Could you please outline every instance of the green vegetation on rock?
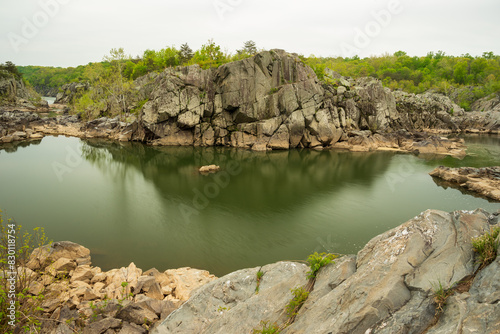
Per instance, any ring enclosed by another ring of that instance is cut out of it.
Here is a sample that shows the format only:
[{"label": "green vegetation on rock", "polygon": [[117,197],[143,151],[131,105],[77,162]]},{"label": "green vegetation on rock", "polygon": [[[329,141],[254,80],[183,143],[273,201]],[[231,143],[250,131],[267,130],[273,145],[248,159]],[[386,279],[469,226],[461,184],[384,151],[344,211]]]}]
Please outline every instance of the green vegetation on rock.
[{"label": "green vegetation on rock", "polygon": [[317,273],[319,269],[333,262],[334,259],[337,258],[337,255],[324,253],[318,253],[316,252],[308,256],[307,263],[308,261],[311,271],[307,272],[309,280],[315,278]]},{"label": "green vegetation on rock", "polygon": [[[351,58],[331,57],[299,56],[303,63],[311,67],[319,79],[335,85],[340,75],[353,78],[372,77],[380,80],[384,86],[394,90],[400,90],[411,93],[435,92],[444,94],[465,110],[470,110],[472,103],[483,97],[500,92],[500,57],[492,52],[485,52],[480,56],[474,57],[468,54],[457,57],[446,55],[443,51],[430,52],[425,56],[410,56],[401,50],[391,55],[374,56],[361,59],[356,56]],[[227,63],[251,57],[259,51],[254,41],[248,41],[233,54],[224,50],[210,38],[200,49],[193,51],[186,42],[178,48],[172,45],[159,50],[147,50],[141,55],[134,58],[120,49],[121,53],[118,58],[106,57],[99,63],[92,63],[74,68],[60,68],[33,66],[23,66],[17,67],[19,74],[24,76],[25,80],[43,94],[56,91],[63,85],[72,82],[87,82],[92,87],[98,86],[94,91],[85,93],[81,101],[75,103],[74,111],[82,112],[90,118],[99,116],[113,116],[125,111],[124,103],[127,99],[133,101],[131,109],[138,108],[137,102],[148,97],[144,96],[137,98],[130,96],[132,81],[150,73],[159,73],[170,67],[198,65],[204,69],[215,68]],[[97,77],[91,73],[101,73]],[[270,94],[277,92],[271,89]]]},{"label": "green vegetation on rock", "polygon": [[271,323],[268,321],[261,321],[261,323],[262,329],[253,329],[252,334],[278,334],[280,331],[280,327],[275,323]]},{"label": "green vegetation on rock", "polygon": [[485,267],[496,259],[500,241],[499,242],[500,228],[498,227],[494,228],[491,228],[491,231],[479,237],[472,239],[472,243],[473,249],[478,255],[479,260],[480,268],[484,268]]}]

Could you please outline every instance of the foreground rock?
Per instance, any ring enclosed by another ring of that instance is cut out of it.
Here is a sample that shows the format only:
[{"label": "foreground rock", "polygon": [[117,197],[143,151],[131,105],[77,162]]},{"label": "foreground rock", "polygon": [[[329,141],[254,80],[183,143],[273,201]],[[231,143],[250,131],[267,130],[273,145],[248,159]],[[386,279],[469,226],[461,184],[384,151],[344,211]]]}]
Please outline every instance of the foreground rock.
[{"label": "foreground rock", "polygon": [[188,268],[173,269],[162,272],[152,269],[144,272],[132,263],[129,266],[104,272],[98,267],[91,266],[90,250],[75,243],[65,241],[38,248],[32,253],[25,269],[19,269],[30,277],[29,293],[36,295],[42,293],[45,297],[41,306],[43,313],[42,333],[66,333],[77,328],[85,333],[146,333],[158,321],[165,318],[174,310],[185,302],[197,288],[216,279],[206,271]]},{"label": "foreground rock", "polygon": [[500,166],[493,167],[479,168],[464,167],[460,168],[452,168],[440,166],[436,168],[428,174],[446,182],[439,182],[438,184],[465,190],[500,202]]},{"label": "foreground rock", "polygon": [[[345,256],[320,270],[312,292],[293,323],[280,333],[348,333],[352,334],[381,333],[497,333],[500,326],[500,306],[498,302],[500,257],[476,276],[469,291],[455,294],[448,301],[443,315],[435,322],[436,305],[433,300],[433,293],[440,284],[447,288],[474,273],[477,268],[471,244],[471,238],[490,230],[491,224],[498,226],[499,212],[490,214],[480,209],[472,212],[466,211],[447,212],[428,210],[400,226],[374,238],[355,256]],[[287,261],[258,268],[240,270],[204,285],[189,300],[160,323],[152,332],[156,334],[177,333],[250,333],[253,329],[262,328],[261,321],[281,324],[286,317],[285,307],[292,296],[290,289],[305,285],[307,266]],[[257,294],[257,273],[260,269],[264,274]]]}]

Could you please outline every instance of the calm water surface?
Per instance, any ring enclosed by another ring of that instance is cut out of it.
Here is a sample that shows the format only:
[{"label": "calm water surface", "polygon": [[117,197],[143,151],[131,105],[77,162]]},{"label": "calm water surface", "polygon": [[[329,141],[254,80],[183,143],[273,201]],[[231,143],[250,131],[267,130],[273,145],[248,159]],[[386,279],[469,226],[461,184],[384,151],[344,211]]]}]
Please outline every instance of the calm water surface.
[{"label": "calm water surface", "polygon": [[[127,265],[132,261],[144,270],[154,267],[160,270],[188,266],[206,269],[219,276],[237,269],[262,265],[280,260],[305,259],[312,251],[328,251],[340,253],[355,253],[373,237],[408,220],[426,209],[454,210],[483,208],[491,212],[500,209],[500,204],[438,186],[428,174],[436,165],[485,167],[500,164],[500,137],[466,137],[470,155],[462,160],[451,158],[425,160],[409,155],[384,152],[363,153],[299,150],[266,153],[222,148],[150,147],[134,143],[113,143],[62,137],[45,137],[42,142],[4,147],[0,152],[0,206],[9,217],[28,228],[42,226],[53,241],[70,240],[91,248],[93,263],[105,270]],[[213,163],[221,165],[222,173],[204,176],[196,172],[199,166]]]}]

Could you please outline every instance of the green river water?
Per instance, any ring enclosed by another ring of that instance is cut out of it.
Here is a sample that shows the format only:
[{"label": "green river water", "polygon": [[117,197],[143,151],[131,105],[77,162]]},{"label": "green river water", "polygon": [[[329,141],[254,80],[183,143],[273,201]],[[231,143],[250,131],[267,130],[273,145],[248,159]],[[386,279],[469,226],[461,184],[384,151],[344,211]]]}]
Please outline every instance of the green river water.
[{"label": "green river water", "polygon": [[[0,148],[0,209],[26,228],[43,226],[49,238],[55,241],[70,240],[90,248],[93,264],[105,270],[126,266],[132,262],[144,270],[154,267],[161,270],[188,266],[208,270],[216,275],[222,275],[238,269],[262,265],[281,260],[304,260],[312,251],[327,251],[346,254],[357,252],[373,237],[410,219],[426,209],[438,209],[447,211],[483,208],[491,212],[500,209],[500,205],[450,188],[446,189],[437,185],[428,174],[437,165],[478,167],[500,165],[500,137],[483,136],[465,138],[469,155],[462,160],[451,158],[421,159],[412,155],[387,152],[357,153],[330,151],[295,150],[276,152],[255,152],[225,148],[151,147],[136,143],[115,143],[103,141],[84,141],[77,138],[47,137],[40,142]],[[221,173],[205,176],[198,173],[196,168],[208,164],[221,165]]]}]

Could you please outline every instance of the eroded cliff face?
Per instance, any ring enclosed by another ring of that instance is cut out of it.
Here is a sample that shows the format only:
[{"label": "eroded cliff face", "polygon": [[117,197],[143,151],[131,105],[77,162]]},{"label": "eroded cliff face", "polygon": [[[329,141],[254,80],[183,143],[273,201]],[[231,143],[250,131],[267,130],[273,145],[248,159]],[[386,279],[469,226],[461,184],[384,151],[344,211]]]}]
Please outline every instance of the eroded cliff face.
[{"label": "eroded cliff face", "polygon": [[328,146],[340,140],[351,129],[389,130],[393,119],[397,118],[396,102],[393,95],[377,81],[365,78],[356,82],[343,79],[334,79],[332,84],[321,83],[311,68],[303,64],[298,56],[281,50],[273,50],[260,53],[254,57],[223,65],[217,69],[203,70],[197,66],[166,70],[147,84],[153,87],[150,98],[141,111],[140,124],[144,130],[139,139],[149,139],[164,145],[196,145],[205,146],[220,145],[249,148],[257,150]]}]

